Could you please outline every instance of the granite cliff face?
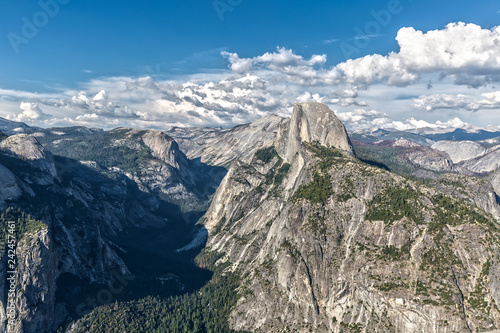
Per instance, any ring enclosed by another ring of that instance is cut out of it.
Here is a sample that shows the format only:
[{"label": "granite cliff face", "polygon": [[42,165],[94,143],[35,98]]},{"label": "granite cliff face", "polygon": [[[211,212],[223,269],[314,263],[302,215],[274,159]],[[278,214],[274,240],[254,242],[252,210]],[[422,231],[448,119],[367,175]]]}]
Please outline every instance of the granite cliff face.
[{"label": "granite cliff face", "polygon": [[432,145],[432,148],[438,150],[445,152],[449,154],[454,163],[457,163],[479,157],[487,153],[488,149],[484,147],[480,144],[476,142],[470,141],[439,141]]},{"label": "granite cliff face", "polygon": [[3,206],[5,205],[6,201],[15,199],[19,197],[22,193],[22,192],[13,173],[3,165],[0,165],[0,205]]},{"label": "granite cliff face", "polygon": [[481,174],[482,173],[486,173],[491,172],[495,170],[500,167],[500,148],[497,149],[477,158],[465,161],[460,164],[467,169],[473,172]]},{"label": "granite cliff face", "polygon": [[17,307],[18,315],[16,319],[16,333],[37,332],[47,332],[55,329],[54,323],[57,323],[60,317],[65,315],[63,308],[56,307],[56,281],[58,272],[57,267],[58,260],[52,239],[47,228],[45,228],[30,235],[26,235],[18,244],[17,253],[17,257],[19,262],[18,269],[18,273],[16,277],[17,283]]},{"label": "granite cliff face", "polygon": [[301,145],[306,142],[311,143],[315,141],[320,142],[323,146],[338,148],[352,155],[354,152],[344,126],[331,110],[324,104],[313,102],[307,103],[297,103],[294,107],[291,119],[280,126],[276,140],[276,146],[282,157],[290,162],[300,150]]},{"label": "granite cliff face", "polygon": [[182,160],[182,156],[177,143],[172,138],[168,137],[165,133],[158,131],[147,131],[141,138],[146,146],[152,151],[152,155],[157,158],[169,165],[175,168],[179,169],[184,160]]},{"label": "granite cliff face", "polygon": [[0,150],[5,154],[9,155],[14,158],[21,158],[29,161],[30,166],[38,172],[33,175],[26,175],[32,181],[42,185],[46,185],[52,183],[57,174],[52,154],[44,149],[36,139],[26,134],[18,134],[6,138],[0,142]]},{"label": "granite cliff face", "polygon": [[166,132],[178,142],[182,151],[191,159],[197,159],[206,164],[228,167],[233,160],[250,161],[255,151],[262,147],[274,139],[280,125],[287,121],[286,119],[272,114],[249,124],[241,125],[230,129],[196,128],[183,128],[175,127]]},{"label": "granite cliff face", "polygon": [[500,166],[500,145],[496,144],[492,144],[494,140],[490,144],[487,140],[483,142],[461,141],[440,141],[435,143],[431,148],[448,153],[455,164],[457,164],[463,168],[475,173],[484,173],[493,171]]},{"label": "granite cliff face", "polygon": [[460,194],[450,192],[453,182],[463,183],[467,180],[481,188],[484,180],[472,177],[442,181],[442,188],[422,184],[361,162],[354,157],[347,136],[334,117],[325,118],[326,107],[310,103],[296,106],[291,121],[283,124],[273,145],[258,151],[250,162],[234,162],[218,190],[203,222],[209,233],[207,247],[224,255],[220,262],[226,262],[244,278],[239,289],[241,297],[230,318],[233,329],[263,332],[347,332],[471,332],[491,330],[500,327],[499,286],[496,273],[500,268],[497,223],[475,204],[473,186],[460,186]]},{"label": "granite cliff face", "polygon": [[498,196],[499,195],[500,197],[500,168],[498,168],[493,174],[491,182],[494,189]]}]

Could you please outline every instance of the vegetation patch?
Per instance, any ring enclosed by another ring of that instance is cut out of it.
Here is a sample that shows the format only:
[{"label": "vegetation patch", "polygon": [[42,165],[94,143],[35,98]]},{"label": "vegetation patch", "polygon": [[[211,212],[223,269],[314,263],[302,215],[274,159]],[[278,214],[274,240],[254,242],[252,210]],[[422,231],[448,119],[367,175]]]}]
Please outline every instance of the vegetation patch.
[{"label": "vegetation patch", "polygon": [[[352,323],[350,324],[342,322],[341,321],[340,325],[344,331],[345,329],[346,331],[347,332],[355,333],[359,333],[363,332],[363,325],[360,323]],[[342,332],[344,332],[343,330]]]},{"label": "vegetation patch", "polygon": [[266,147],[268,148],[263,148],[258,150],[255,154],[255,157],[266,164],[272,161],[274,157],[278,157],[279,156],[274,147]]},{"label": "vegetation patch", "polygon": [[301,256],[299,251],[286,239],[281,243],[280,248],[281,248],[287,251],[287,253],[291,256],[294,261],[294,262],[298,262]]},{"label": "vegetation patch", "polygon": [[260,194],[265,192],[263,185],[272,185],[271,195],[278,195],[278,188],[286,177],[290,169],[291,165],[288,163],[283,163],[283,159],[279,155],[273,147],[270,147],[261,149],[256,152],[255,157],[259,160],[267,164],[271,162],[277,157],[277,161],[267,173],[264,180],[263,184],[258,186],[255,191]]},{"label": "vegetation patch", "polygon": [[305,185],[301,185],[295,193],[292,198],[294,200],[298,200],[302,199],[310,201],[314,203],[326,203],[327,199],[333,194],[333,192],[330,175],[321,175],[316,171],[313,176],[313,180],[309,183]]},{"label": "vegetation patch", "polygon": [[494,223],[471,207],[462,202],[451,198],[442,194],[439,194],[431,198],[434,205],[434,212],[435,214],[434,223],[429,226],[430,231],[434,231],[441,230],[446,225],[459,225],[467,223],[474,224],[479,224],[487,226],[491,228],[495,228]]},{"label": "vegetation patch", "polygon": [[9,207],[0,214],[0,244],[5,244],[7,239],[8,231],[8,222],[15,222],[15,232],[16,240],[19,241],[24,238],[29,241],[29,237],[33,234],[48,227],[44,223],[35,219],[18,208]]},{"label": "vegetation patch", "polygon": [[370,203],[366,218],[371,221],[384,221],[390,223],[406,217],[418,223],[423,221],[421,212],[422,208],[422,205],[419,199],[420,196],[418,192],[408,186],[404,186],[400,187],[387,187],[384,192],[375,196]]},{"label": "vegetation patch", "polygon": [[403,175],[411,176],[418,168],[409,161],[400,157],[407,149],[399,147],[392,148],[360,145],[355,145],[354,147],[356,155],[360,160],[366,163],[392,172]]},{"label": "vegetation patch", "polygon": [[383,247],[380,254],[380,259],[382,259],[392,261],[399,261],[409,259],[410,251],[410,243],[406,244],[400,249],[392,245]]},{"label": "vegetation patch", "polygon": [[281,185],[284,179],[288,173],[290,169],[291,165],[288,163],[284,163],[278,170],[274,179],[274,185],[277,186]]},{"label": "vegetation patch", "polygon": [[325,221],[325,215],[327,215],[327,211],[321,210],[323,211],[318,211],[311,213],[306,224],[304,224],[303,228],[310,231],[315,234],[318,235],[326,235],[327,231],[327,227]]},{"label": "vegetation patch", "polygon": [[387,282],[382,284],[377,287],[379,290],[387,292],[401,288],[406,289],[408,288],[408,285],[403,283]]},{"label": "vegetation patch", "polygon": [[215,267],[215,263],[220,256],[217,252],[204,251],[195,260],[206,267],[216,268],[211,281],[199,290],[179,296],[164,298],[149,296],[139,300],[112,304],[99,307],[78,322],[81,332],[114,332],[118,333],[125,332],[219,332],[235,332],[230,329],[228,319],[231,311],[240,296],[237,291],[240,279],[239,274],[225,271],[226,265],[220,265]]},{"label": "vegetation patch", "polygon": [[342,193],[344,194],[340,194],[337,196],[337,200],[340,202],[346,202],[350,199],[355,197],[348,193]]},{"label": "vegetation patch", "polygon": [[480,276],[477,281],[474,291],[469,295],[468,301],[471,307],[475,309],[481,309],[485,310],[488,306],[488,302],[486,296],[486,294],[488,289],[487,285],[488,281],[488,277],[491,266],[491,262],[489,258],[483,266]]},{"label": "vegetation patch", "polygon": [[327,147],[322,145],[317,141],[310,143],[305,143],[306,148],[316,155],[316,157],[320,158],[320,162],[318,164],[319,169],[324,172],[325,172],[334,164],[338,162],[340,158],[344,157],[343,153],[338,149],[331,147]]}]

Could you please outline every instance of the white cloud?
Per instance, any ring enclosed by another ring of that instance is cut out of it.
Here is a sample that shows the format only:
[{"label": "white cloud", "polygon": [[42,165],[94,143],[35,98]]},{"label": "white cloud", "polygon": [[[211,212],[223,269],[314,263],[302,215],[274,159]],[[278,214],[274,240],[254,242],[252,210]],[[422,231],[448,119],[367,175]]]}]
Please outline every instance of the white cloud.
[{"label": "white cloud", "polygon": [[479,25],[460,23],[449,23],[444,30],[435,30],[423,33],[412,28],[404,28],[399,31],[396,38],[401,48],[398,56],[405,64],[407,68],[414,72],[446,71],[450,74],[461,73],[482,75],[490,71],[498,72],[500,68],[500,27],[496,27],[490,30],[482,29]]},{"label": "white cloud", "polygon": [[405,86],[416,82],[423,73],[441,72],[454,77],[456,84],[462,84],[477,87],[494,81],[498,81],[500,72],[500,27],[496,27],[490,30],[482,29],[479,25],[461,23],[449,23],[445,29],[429,31],[424,33],[413,28],[403,28],[399,30],[396,39],[400,48],[399,52],[393,52],[386,56],[375,54],[352,60],[336,65],[347,82],[356,84],[367,85],[379,81],[383,81],[390,85],[399,86]]},{"label": "white cloud", "polygon": [[413,100],[413,107],[421,110],[432,111],[440,109],[449,109],[471,111],[476,111],[484,109],[500,109],[500,91],[492,91],[494,92],[482,93],[480,98],[468,95],[460,94],[455,95],[447,94],[436,94],[425,96],[421,96]]},{"label": "white cloud", "polygon": [[[324,103],[326,102],[326,98],[322,96],[321,97],[318,93],[312,94],[310,92],[306,91],[305,93],[297,97],[295,101],[299,103],[303,103],[311,101],[319,102],[320,103]],[[338,102],[338,100],[333,101],[336,102]]]},{"label": "white cloud", "polygon": [[354,130],[374,128],[387,128],[399,130],[404,130],[413,128],[410,124],[399,121],[393,121],[388,114],[379,112],[375,110],[356,109],[352,111],[342,112],[335,111],[337,116],[345,125],[349,130]]},{"label": "white cloud", "polygon": [[244,74],[259,69],[265,69],[282,75],[296,83],[309,85],[349,83],[353,85],[365,86],[381,81],[393,86],[406,86],[417,82],[423,73],[441,72],[445,75],[453,76],[456,84],[462,84],[476,87],[500,80],[500,26],[492,29],[483,29],[478,25],[459,22],[448,24],[445,29],[429,31],[425,33],[410,27],[400,29],[396,38],[400,48],[399,52],[392,52],[385,56],[376,54],[354,59],[350,59],[331,68],[322,68],[326,61],[326,55],[313,55],[309,61],[285,48],[278,48],[277,52],[251,58],[241,58],[235,53],[222,52],[230,63],[230,67],[235,73]]},{"label": "white cloud", "polygon": [[240,74],[249,72],[255,67],[264,67],[273,70],[285,72],[289,71],[294,67],[299,67],[303,69],[312,67],[316,65],[324,65],[327,59],[325,55],[314,55],[308,60],[304,59],[302,56],[296,55],[293,51],[278,47],[277,52],[271,53],[268,52],[260,56],[257,56],[253,58],[241,58],[235,53],[231,53],[224,51],[220,53],[230,61],[230,68],[235,72]]},{"label": "white cloud", "polygon": [[345,125],[349,130],[371,129],[378,128],[404,131],[425,128],[441,129],[456,128],[469,128],[472,126],[456,117],[445,122],[441,121],[437,121],[433,123],[423,120],[418,120],[412,117],[403,121],[394,121],[388,114],[379,112],[375,110],[354,109],[356,110],[345,112],[340,112],[336,111],[337,116]]},{"label": "white cloud", "polygon": [[347,123],[353,123],[358,124],[361,122],[367,122],[382,118],[386,118],[389,116],[374,110],[355,109],[354,111],[342,112],[337,112],[337,115],[340,120]]},{"label": "white cloud", "polygon": [[339,39],[326,39],[328,40],[323,40],[322,43],[326,45],[338,42],[341,40]]},{"label": "white cloud", "polygon": [[30,122],[43,120],[48,118],[49,116],[42,111],[39,107],[37,103],[33,103],[21,102],[20,107],[23,111],[15,116],[10,116],[6,118],[17,121],[22,122]]},{"label": "white cloud", "polygon": [[262,55],[251,58],[240,58],[237,53],[231,53],[224,51],[220,53],[230,62],[229,68],[235,73],[242,75],[261,70],[267,71],[269,75],[268,79],[272,81],[284,81],[296,84],[305,85],[315,85],[327,82],[332,83],[339,82],[335,73],[320,68],[327,62],[327,55],[314,55],[308,60],[290,50],[278,47],[276,52],[270,53],[268,52]]}]

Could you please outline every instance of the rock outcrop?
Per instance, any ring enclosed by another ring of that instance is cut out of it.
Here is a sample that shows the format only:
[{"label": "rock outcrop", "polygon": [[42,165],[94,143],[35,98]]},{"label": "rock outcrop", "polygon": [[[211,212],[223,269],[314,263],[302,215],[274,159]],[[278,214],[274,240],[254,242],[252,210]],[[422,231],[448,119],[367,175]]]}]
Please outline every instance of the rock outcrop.
[{"label": "rock outcrop", "polygon": [[500,167],[500,148],[497,149],[477,158],[465,161],[459,164],[469,170],[476,173],[487,173],[495,170]]},{"label": "rock outcrop", "polygon": [[15,199],[20,196],[22,192],[18,184],[14,174],[8,169],[4,166],[0,164],[0,206],[4,206],[6,201]]},{"label": "rock outcrop", "polygon": [[179,168],[180,166],[181,153],[178,145],[175,141],[164,133],[159,131],[148,131],[142,135],[142,139],[146,146],[151,149],[153,156],[157,158],[171,166],[175,168]]},{"label": "rock outcrop", "polygon": [[[498,168],[493,174],[492,178],[491,183],[497,195],[500,196],[500,168]],[[499,203],[500,205],[500,202]]]},{"label": "rock outcrop", "polygon": [[432,148],[449,154],[453,162],[462,168],[475,173],[485,173],[493,171],[500,166],[500,145],[491,145],[488,141],[496,144],[496,140],[493,139],[482,142],[464,141],[439,141],[432,145]]},{"label": "rock outcrop", "polygon": [[434,149],[445,152],[449,155],[454,163],[458,163],[464,161],[476,158],[485,154],[488,152],[488,149],[482,146],[480,143],[471,141],[440,141],[435,143],[431,147]]},{"label": "rock outcrop", "polygon": [[29,161],[29,164],[35,169],[37,169],[41,172],[31,177],[34,182],[45,185],[52,183],[57,176],[56,168],[54,164],[54,160],[52,154],[44,149],[42,145],[32,136],[25,134],[18,134],[8,137],[0,142],[0,150],[7,154],[9,154],[13,157],[20,158]]},{"label": "rock outcrop", "polygon": [[46,332],[55,330],[64,317],[56,308],[56,280],[58,276],[58,271],[57,267],[58,261],[57,254],[47,228],[33,234],[27,235],[18,243],[17,253],[18,263],[18,273],[16,277],[17,287],[17,309],[18,313],[16,329],[16,333],[28,333]]},{"label": "rock outcrop", "polygon": [[299,151],[304,142],[311,143],[316,141],[325,146],[330,147],[338,148],[352,155],[354,151],[344,126],[336,116],[326,105],[315,102],[310,102],[306,103],[296,103],[294,107],[292,116],[290,120],[280,126],[276,140],[276,147],[281,156],[290,162]]},{"label": "rock outcrop", "polygon": [[0,117],[0,130],[1,132],[6,134],[7,135],[13,135],[22,133],[26,133],[31,131],[39,129],[39,128],[30,126],[25,123],[10,120]]},{"label": "rock outcrop", "polygon": [[416,148],[411,149],[404,153],[403,156],[416,165],[422,168],[434,171],[441,172],[450,172],[454,170],[454,165],[448,154],[440,151],[434,150],[430,148],[421,146]]},{"label": "rock outcrop", "polygon": [[250,161],[256,151],[275,139],[279,126],[288,120],[287,119],[271,114],[249,124],[240,125],[230,129],[200,128],[183,128],[175,127],[166,132],[178,142],[182,151],[191,159],[200,159],[201,162],[212,165],[223,166],[229,168],[230,164],[235,160],[245,161],[246,162]]}]

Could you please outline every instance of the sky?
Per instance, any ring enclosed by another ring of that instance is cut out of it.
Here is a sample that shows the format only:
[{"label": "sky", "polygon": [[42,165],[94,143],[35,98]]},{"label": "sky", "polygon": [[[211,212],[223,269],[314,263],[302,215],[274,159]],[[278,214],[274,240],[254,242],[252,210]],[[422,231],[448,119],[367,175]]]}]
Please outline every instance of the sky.
[{"label": "sky", "polygon": [[270,113],[289,117],[295,102],[317,101],[327,104],[350,129],[377,128],[412,129],[426,127],[500,127],[500,4],[490,0],[464,1],[391,0],[375,1],[307,1],[219,0],[120,1],[41,0],[37,1],[4,1],[0,13],[0,117],[44,127],[81,125],[100,128],[129,127],[167,129],[172,126],[215,126],[228,127],[257,120]]}]

